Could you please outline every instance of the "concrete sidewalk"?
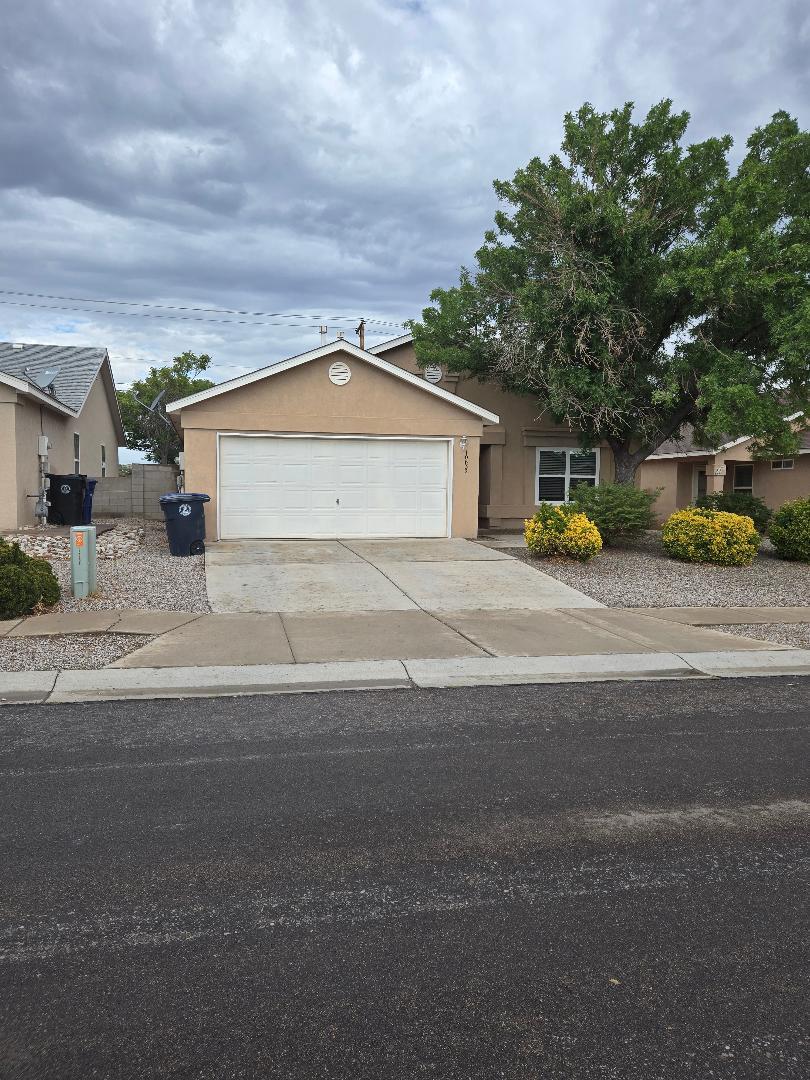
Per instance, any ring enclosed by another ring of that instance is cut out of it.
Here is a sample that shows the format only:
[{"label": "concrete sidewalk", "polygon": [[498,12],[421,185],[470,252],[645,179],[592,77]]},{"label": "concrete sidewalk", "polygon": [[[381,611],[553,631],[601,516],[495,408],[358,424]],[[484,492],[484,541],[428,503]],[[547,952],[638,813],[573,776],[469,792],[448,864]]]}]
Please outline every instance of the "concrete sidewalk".
[{"label": "concrete sidewalk", "polygon": [[101,670],[0,672],[0,701],[49,701],[285,692],[342,688],[443,686],[607,679],[682,678],[779,674],[810,674],[810,650],[777,647],[769,641],[728,634],[708,626],[780,622],[810,622],[810,608],[728,609],[619,609],[602,607],[536,611],[526,609],[438,611],[399,611],[209,614],[137,611],[45,615],[0,625],[0,634],[16,639],[75,633],[77,650],[83,633],[152,634],[152,641]]},{"label": "concrete sidewalk", "polygon": [[449,688],[454,687],[575,682],[780,676],[810,676],[810,650],[766,649],[757,651],[676,653],[670,652],[629,653],[618,656],[483,657],[479,658],[236,666],[117,669],[0,673],[0,704],[23,703],[57,703],[142,698],[179,698],[313,692],[332,690]]}]

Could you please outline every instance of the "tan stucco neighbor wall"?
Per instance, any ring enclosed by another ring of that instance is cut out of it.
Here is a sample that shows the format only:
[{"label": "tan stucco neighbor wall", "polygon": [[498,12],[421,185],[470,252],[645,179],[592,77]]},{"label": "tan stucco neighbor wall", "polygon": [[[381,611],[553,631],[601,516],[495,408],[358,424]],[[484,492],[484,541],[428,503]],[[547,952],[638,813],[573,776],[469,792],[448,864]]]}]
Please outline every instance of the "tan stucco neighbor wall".
[{"label": "tan stucco neighbor wall", "polygon": [[34,509],[39,486],[38,436],[46,433],[51,444],[48,460],[48,471],[58,473],[74,472],[73,441],[74,432],[80,434],[80,471],[91,477],[99,477],[101,473],[101,444],[106,448],[107,476],[115,476],[118,472],[118,435],[104,382],[108,377],[103,368],[95,381],[79,417],[67,416],[0,384],[0,460],[3,464],[3,474],[0,478],[0,528],[13,529],[26,525],[37,524]]},{"label": "tan stucco neighbor wall", "polygon": [[[673,511],[689,506],[694,502],[695,486],[695,470],[703,469],[707,470],[707,491],[732,491],[734,487],[734,463],[749,464],[752,459],[747,446],[735,446],[724,452],[711,455],[645,461],[639,469],[637,478],[640,486],[647,488],[664,487],[655,508],[659,521],[664,521]],[[785,502],[799,497],[810,498],[810,454],[798,454],[793,459],[793,468],[788,470],[774,470],[769,460],[753,462],[753,495],[763,500],[774,511]]]},{"label": "tan stucco neighbor wall", "polygon": [[[209,399],[182,410],[180,418],[183,430],[186,490],[208,493],[212,500],[206,507],[206,529],[209,540],[217,536],[217,433],[234,432],[424,436],[453,438],[452,518],[451,527],[453,536],[470,537],[477,536],[478,467],[482,420],[349,354],[334,352],[303,365]],[[333,385],[328,378],[328,367],[341,358],[352,371],[351,380],[344,386]],[[467,461],[458,441],[467,435]]]},{"label": "tan stucco neighbor wall", "polygon": [[[498,415],[500,419],[499,425],[485,425],[482,440],[483,449],[480,489],[479,516],[482,523],[491,527],[516,528],[535,512],[536,464],[536,447],[578,447],[578,433],[567,426],[556,423],[550,414],[542,411],[535,398],[506,393],[496,385],[447,373],[437,385]],[[416,374],[424,375],[417,363],[412,343],[408,342],[382,353],[384,359]],[[600,481],[609,482],[614,478],[614,465],[611,450],[605,445],[600,445]]]}]

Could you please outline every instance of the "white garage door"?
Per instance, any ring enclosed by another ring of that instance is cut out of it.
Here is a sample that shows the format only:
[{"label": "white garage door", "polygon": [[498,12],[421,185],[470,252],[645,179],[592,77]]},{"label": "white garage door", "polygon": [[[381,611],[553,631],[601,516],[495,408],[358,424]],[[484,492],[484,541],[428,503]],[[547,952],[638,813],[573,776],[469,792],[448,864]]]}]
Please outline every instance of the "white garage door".
[{"label": "white garage door", "polygon": [[220,534],[223,539],[274,538],[442,537],[448,535],[448,442],[444,440],[243,436],[220,435],[219,485]]}]

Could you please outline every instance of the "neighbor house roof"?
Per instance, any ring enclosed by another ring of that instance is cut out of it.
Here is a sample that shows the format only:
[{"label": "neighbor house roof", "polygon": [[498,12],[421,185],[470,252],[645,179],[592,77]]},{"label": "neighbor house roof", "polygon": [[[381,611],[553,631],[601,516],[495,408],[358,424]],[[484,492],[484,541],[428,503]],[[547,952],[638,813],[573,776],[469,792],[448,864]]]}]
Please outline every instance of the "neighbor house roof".
[{"label": "neighbor house roof", "polygon": [[398,337],[384,341],[368,350],[376,355],[378,355],[390,349],[413,342],[413,337],[411,333],[407,333]]},{"label": "neighbor house roof", "polygon": [[[657,459],[702,456],[708,456],[724,451],[751,441],[752,435],[728,440],[725,436],[719,444],[711,447],[703,446],[695,440],[692,426],[687,424],[682,430],[682,436],[678,439],[670,439],[661,444],[647,460],[653,460]],[[810,437],[810,432],[804,432],[801,437],[801,449],[810,449],[810,442],[806,442]],[[787,421],[797,420],[802,414],[798,412],[783,418]]]},{"label": "neighbor house roof", "polygon": [[273,376],[333,353],[344,352],[366,363],[480,418],[491,425],[500,422],[497,415],[467,400],[440,388],[368,351],[364,350],[343,339],[338,339],[315,349],[231,380],[168,404],[166,410],[173,413],[222,394]]},{"label": "neighbor house roof", "polygon": [[[86,347],[0,342],[0,377],[4,374],[26,385],[15,388],[52,406],[62,406],[77,417],[83,409],[95,380],[102,368],[105,388],[113,417],[122,443],[125,439],[115,391],[115,386],[107,350],[101,347]],[[46,378],[52,386],[52,394],[46,390]]]}]

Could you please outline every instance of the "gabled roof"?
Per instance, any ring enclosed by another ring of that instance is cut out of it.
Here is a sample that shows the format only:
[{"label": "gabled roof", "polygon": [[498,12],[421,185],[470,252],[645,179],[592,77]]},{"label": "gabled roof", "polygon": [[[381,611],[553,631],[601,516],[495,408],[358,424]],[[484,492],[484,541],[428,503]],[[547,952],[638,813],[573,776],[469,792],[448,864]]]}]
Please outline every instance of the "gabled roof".
[{"label": "gabled roof", "polygon": [[343,352],[413,386],[481,419],[490,424],[496,424],[500,421],[497,415],[467,400],[440,388],[368,351],[364,350],[343,339],[338,339],[310,351],[236,378],[171,403],[166,406],[167,412],[172,413],[228,392],[287,371],[317,359],[336,353]]},{"label": "gabled roof", "polygon": [[369,351],[378,355],[390,349],[413,342],[413,337],[410,332],[393,339],[390,339],[372,347]]},{"label": "gabled roof", "polygon": [[[62,412],[66,411],[75,416],[81,413],[96,379],[101,372],[115,426],[122,446],[125,440],[108,353],[104,347],[86,347],[0,342],[0,378],[4,374],[20,382],[16,389]],[[54,393],[48,393],[43,385],[45,373],[55,373],[52,383]]]},{"label": "gabled roof", "polygon": [[58,371],[53,385],[56,398],[77,413],[81,411],[100,367],[108,355],[105,348],[43,345],[2,342],[0,346],[0,370],[38,385],[37,377],[49,370]]},{"label": "gabled roof", "polygon": [[[692,425],[685,425],[681,439],[670,439],[661,444],[647,460],[655,460],[669,458],[704,456],[710,456],[744,444],[753,440],[753,436],[746,436],[722,441],[719,445],[712,447],[701,446],[695,442]],[[799,412],[784,417],[785,421],[793,422],[803,415]]]}]

